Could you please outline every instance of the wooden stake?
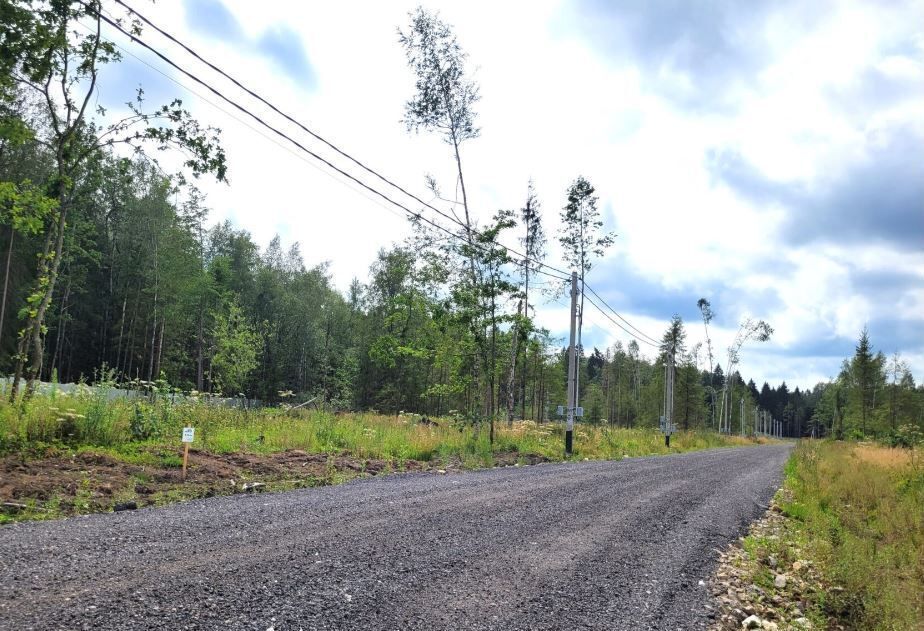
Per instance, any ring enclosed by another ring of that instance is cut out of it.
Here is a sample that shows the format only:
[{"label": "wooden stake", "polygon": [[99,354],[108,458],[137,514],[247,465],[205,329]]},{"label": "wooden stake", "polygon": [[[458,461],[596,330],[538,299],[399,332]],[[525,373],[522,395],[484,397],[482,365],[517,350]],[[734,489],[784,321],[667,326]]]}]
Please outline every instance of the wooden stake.
[{"label": "wooden stake", "polygon": [[182,479],[185,481],[187,476],[187,470],[189,450],[189,442],[184,442],[183,467]]}]

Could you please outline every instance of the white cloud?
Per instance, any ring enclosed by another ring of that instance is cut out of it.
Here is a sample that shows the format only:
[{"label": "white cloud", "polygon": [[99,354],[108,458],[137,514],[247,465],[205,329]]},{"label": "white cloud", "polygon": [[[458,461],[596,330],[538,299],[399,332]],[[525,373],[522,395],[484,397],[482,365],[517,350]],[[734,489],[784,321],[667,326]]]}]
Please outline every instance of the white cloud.
[{"label": "white cloud", "polygon": [[[592,180],[620,235],[613,252],[633,273],[651,281],[650,291],[687,290],[704,293],[723,287],[724,304],[713,304],[731,324],[754,310],[753,291],[776,293],[779,304],[755,316],[769,319],[778,332],[759,361],[743,360],[744,371],[756,379],[782,379],[802,385],[836,372],[838,359],[799,354],[799,346],[820,335],[853,339],[865,322],[884,313],[850,283],[854,268],[922,270],[920,256],[896,261],[878,246],[859,246],[848,251],[780,241],[781,227],[793,210],[778,203],[752,202],[713,180],[705,165],[708,150],[733,149],[771,180],[810,188],[838,173],[867,150],[870,130],[923,120],[921,103],[900,99],[872,108],[862,120],[840,107],[837,92],[856,88],[867,69],[909,84],[922,81],[920,38],[917,58],[890,46],[922,21],[921,2],[883,11],[878,4],[840,3],[820,21],[774,11],[762,26],[761,39],[769,43],[770,62],[749,80],[728,86],[730,106],[712,111],[692,111],[650,90],[651,80],[672,83],[671,94],[692,90],[696,77],[663,67],[653,80],[636,58],[614,60],[567,26],[573,6],[545,0],[524,5],[492,2],[437,3],[467,49],[484,97],[478,106],[483,136],[463,146],[467,182],[476,217],[485,221],[495,209],[520,207],[528,178],[534,177],[553,241],[566,186],[579,173]],[[448,196],[455,194],[454,170],[448,148],[431,135],[408,136],[400,122],[402,109],[414,86],[395,33],[414,3],[256,3],[240,0],[226,4],[251,39],[280,23],[298,32],[317,79],[313,91],[296,85],[265,58],[189,30],[181,3],[158,3],[144,12],[297,118],[424,198],[423,175],[434,173]],[[308,265],[330,259],[335,282],[344,289],[354,275],[363,278],[378,249],[405,237],[408,228],[399,211],[319,170],[194,97],[188,100],[199,118],[222,127],[230,164],[231,186],[206,185],[215,220],[230,217],[264,245],[278,231],[286,242],[300,241]],[[312,138],[247,99],[249,107],[324,156],[347,168],[348,163]],[[628,294],[619,308],[642,329],[659,338],[671,314],[636,314]],[[539,324],[565,332],[563,309],[542,308]],[[922,292],[909,286],[900,301],[903,311],[924,306]],[[198,65],[193,67],[239,99],[244,95]],[[181,60],[182,52],[150,34],[145,37]],[[590,277],[591,283],[618,289],[618,280]],[[911,356],[917,373],[924,372],[920,348]],[[735,331],[717,329],[725,346]],[[603,321],[589,324],[601,332],[614,329]]]}]

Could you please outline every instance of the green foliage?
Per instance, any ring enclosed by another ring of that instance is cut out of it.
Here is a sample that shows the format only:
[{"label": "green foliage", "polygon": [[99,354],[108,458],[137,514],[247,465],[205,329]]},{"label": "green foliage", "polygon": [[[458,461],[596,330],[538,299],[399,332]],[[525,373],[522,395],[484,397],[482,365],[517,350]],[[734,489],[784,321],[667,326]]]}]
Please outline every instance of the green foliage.
[{"label": "green foliage", "polygon": [[[130,463],[167,465],[178,443],[182,426],[188,424],[196,427],[197,447],[218,453],[271,452],[297,448],[311,453],[348,453],[359,458],[452,462],[467,462],[473,466],[491,466],[495,454],[513,453],[555,460],[563,458],[563,431],[560,423],[515,422],[510,429],[499,430],[493,451],[487,435],[471,425],[453,423],[449,417],[423,424],[419,415],[336,414],[308,411],[286,412],[276,409],[250,411],[225,407],[201,401],[187,400],[174,404],[164,396],[145,401],[110,398],[109,387],[85,387],[73,395],[57,394],[57,401],[39,394],[22,407],[0,402],[0,436],[25,435],[30,442],[5,445],[7,451],[14,448],[22,450],[39,439],[63,441],[80,449],[107,447],[106,453]],[[660,435],[654,431],[580,425],[577,432],[575,458],[618,458],[751,443],[744,440],[712,433],[680,432],[667,450]],[[162,446],[161,455],[152,460],[152,447]]]},{"label": "green foliage", "polygon": [[827,614],[850,628],[877,629],[913,629],[924,625],[924,505],[921,449],[892,449],[867,445],[814,441],[801,443],[787,467],[787,485],[794,497],[784,508],[786,513],[794,517],[797,530],[805,539],[825,578],[842,589],[830,590],[823,604]]},{"label": "green foliage", "polygon": [[214,332],[216,350],[212,358],[212,365],[216,375],[216,382],[233,396],[242,389],[249,374],[256,368],[259,338],[255,330],[246,320],[242,310],[238,305],[231,303],[227,313],[216,314]]},{"label": "green foliage", "polygon": [[130,420],[129,429],[132,441],[145,441],[157,435],[159,428],[159,424],[157,416],[154,410],[148,405],[140,402],[135,404],[134,413]]},{"label": "green foliage", "polygon": [[439,15],[418,7],[409,13],[410,25],[406,31],[399,31],[399,40],[407,55],[407,61],[416,76],[416,95],[406,103],[404,121],[409,131],[421,128],[428,130],[435,129],[446,134],[447,141],[457,145],[464,140],[477,137],[479,132],[475,124],[475,113],[473,107],[480,97],[477,85],[466,78],[465,65],[467,56],[462,49],[449,25],[440,20]]},{"label": "green foliage", "polygon": [[615,233],[600,232],[603,224],[597,204],[598,200],[593,186],[583,176],[579,176],[571,185],[567,192],[567,203],[560,214],[564,229],[559,237],[565,259],[570,269],[577,270],[582,279],[592,267],[592,256],[602,257],[615,240]]},{"label": "green foliage", "polygon": [[57,209],[59,201],[48,197],[28,179],[18,184],[11,182],[0,182],[0,222],[10,225],[17,231],[26,235],[38,234],[43,228],[45,219]]}]

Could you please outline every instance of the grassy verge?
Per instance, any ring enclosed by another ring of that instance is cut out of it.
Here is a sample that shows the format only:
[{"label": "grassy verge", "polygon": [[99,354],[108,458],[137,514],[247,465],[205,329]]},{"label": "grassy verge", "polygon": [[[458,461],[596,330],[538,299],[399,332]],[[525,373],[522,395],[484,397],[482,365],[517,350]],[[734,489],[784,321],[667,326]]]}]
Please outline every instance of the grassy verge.
[{"label": "grassy verge", "polygon": [[[563,460],[563,427],[558,423],[515,422],[511,427],[499,422],[493,448],[485,426],[479,430],[448,419],[425,419],[416,415],[338,414],[310,411],[274,409],[249,410],[228,408],[192,401],[174,404],[164,397],[151,401],[109,400],[105,388],[85,388],[72,395],[53,393],[37,396],[25,404],[0,403],[0,500],[10,503],[0,514],[0,522],[105,511],[130,501],[145,506],[200,496],[240,492],[246,484],[258,483],[260,491],[337,483],[358,476],[406,470],[451,470]],[[669,450],[656,430],[578,425],[573,459],[613,459],[754,443],[750,440],[707,432],[683,432],[674,436]],[[181,427],[192,425],[197,429],[189,480],[181,480]]]},{"label": "grassy verge", "polygon": [[867,444],[807,441],[799,444],[787,466],[785,484],[775,503],[781,518],[767,517],[745,538],[738,561],[745,566],[743,591],[753,588],[762,615],[783,620],[791,609],[798,608],[816,628],[878,629],[887,630],[924,629],[924,453],[920,450],[896,449]]}]

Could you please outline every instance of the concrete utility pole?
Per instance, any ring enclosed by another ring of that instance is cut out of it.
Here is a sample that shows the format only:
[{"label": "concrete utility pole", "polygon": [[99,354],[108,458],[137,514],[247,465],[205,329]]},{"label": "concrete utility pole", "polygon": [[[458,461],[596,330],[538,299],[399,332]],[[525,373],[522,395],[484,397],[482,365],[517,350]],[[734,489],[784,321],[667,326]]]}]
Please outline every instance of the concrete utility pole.
[{"label": "concrete utility pole", "polygon": [[670,447],[670,436],[673,430],[672,420],[673,400],[674,368],[674,347],[672,342],[665,359],[665,380],[664,403],[664,413],[662,425],[665,436],[665,446]]},{"label": "concrete utility pole", "polygon": [[567,416],[565,438],[565,456],[571,456],[573,448],[573,429],[577,395],[576,388],[576,348],[575,343],[577,322],[576,322],[578,283],[576,272],[572,272],[571,283],[570,335],[567,395]]},{"label": "concrete utility pole", "polygon": [[746,431],[745,430],[745,408],[744,399],[743,396],[740,400],[740,432],[742,437],[745,436]]}]

